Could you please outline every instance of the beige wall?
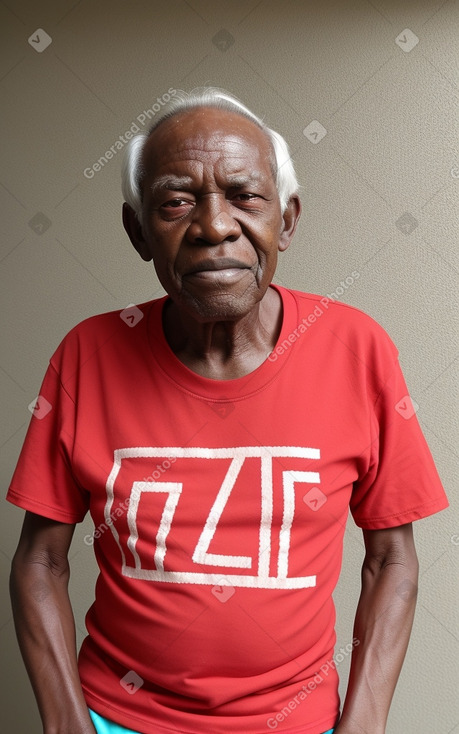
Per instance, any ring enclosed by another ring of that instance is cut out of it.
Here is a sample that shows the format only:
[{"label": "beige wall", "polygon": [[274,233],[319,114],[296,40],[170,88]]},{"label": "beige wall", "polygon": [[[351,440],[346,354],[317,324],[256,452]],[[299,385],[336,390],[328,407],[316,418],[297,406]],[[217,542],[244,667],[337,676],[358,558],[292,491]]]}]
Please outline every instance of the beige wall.
[{"label": "beige wall", "polygon": [[[120,224],[119,153],[90,179],[83,174],[170,87],[186,89],[208,83],[229,88],[289,139],[301,182],[304,213],[294,245],[280,259],[278,283],[323,294],[339,292],[339,298],[368,312],[388,330],[400,350],[401,361],[422,425],[453,505],[450,510],[422,522],[415,528],[421,564],[421,587],[415,628],[387,730],[389,734],[455,734],[459,733],[458,680],[457,570],[459,538],[455,463],[457,459],[457,328],[458,249],[454,229],[459,181],[457,138],[459,4],[453,0],[323,0],[316,2],[177,0],[166,1],[10,0],[0,3],[1,50],[0,101],[3,111],[0,195],[2,210],[2,349],[0,376],[6,416],[0,435],[3,487],[9,483],[30,416],[27,406],[36,396],[48,359],[65,333],[83,317],[155,297],[162,293],[152,270],[133,252]],[[23,514],[18,509],[2,503],[0,556],[5,582],[0,617],[0,641],[6,652],[2,675],[2,731],[12,734],[42,731],[14,637],[5,583]],[[361,532],[349,522],[342,576],[337,593],[339,645],[349,642],[358,590],[362,548]],[[91,601],[95,571],[91,549],[82,542],[90,523],[78,529],[72,548],[72,593],[80,642],[84,634],[84,613]],[[302,132],[315,119],[327,130],[325,137],[315,144]],[[360,276],[341,294],[340,283],[355,270]],[[39,53],[44,36],[43,28],[53,41]],[[348,670],[344,662],[340,667],[343,688]]]}]

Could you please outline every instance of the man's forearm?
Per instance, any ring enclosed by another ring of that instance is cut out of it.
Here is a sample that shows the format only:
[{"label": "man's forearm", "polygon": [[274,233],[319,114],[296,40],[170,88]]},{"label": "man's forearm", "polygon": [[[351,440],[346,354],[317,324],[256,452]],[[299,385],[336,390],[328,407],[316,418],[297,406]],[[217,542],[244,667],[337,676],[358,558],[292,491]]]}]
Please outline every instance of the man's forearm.
[{"label": "man's forearm", "polygon": [[43,723],[44,734],[94,734],[94,730],[83,695],[78,674],[74,620],[67,589],[68,573],[60,573],[50,569],[46,563],[32,562],[16,557],[13,563],[11,578],[11,596],[17,634],[21,650],[36,697]]},{"label": "man's forearm", "polygon": [[360,643],[354,649],[347,693],[340,722],[335,734],[384,734],[389,708],[406,652],[413,622],[416,601],[418,566],[414,546],[407,536],[407,542],[388,549],[386,557],[368,554],[362,570],[362,590],[355,621],[354,636]]}]

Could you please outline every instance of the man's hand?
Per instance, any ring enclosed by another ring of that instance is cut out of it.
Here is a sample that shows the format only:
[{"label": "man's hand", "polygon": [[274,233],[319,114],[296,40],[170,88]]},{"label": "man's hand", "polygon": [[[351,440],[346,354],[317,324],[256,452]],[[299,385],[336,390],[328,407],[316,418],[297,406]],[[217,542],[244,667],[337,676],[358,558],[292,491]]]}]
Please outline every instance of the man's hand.
[{"label": "man's hand", "polygon": [[362,570],[362,589],[355,620],[354,635],[359,641],[353,652],[348,688],[341,719],[335,730],[335,734],[384,734],[390,705],[409,641],[416,603],[418,572],[418,563],[413,539],[412,526],[408,525],[382,530],[364,531],[366,554]]}]

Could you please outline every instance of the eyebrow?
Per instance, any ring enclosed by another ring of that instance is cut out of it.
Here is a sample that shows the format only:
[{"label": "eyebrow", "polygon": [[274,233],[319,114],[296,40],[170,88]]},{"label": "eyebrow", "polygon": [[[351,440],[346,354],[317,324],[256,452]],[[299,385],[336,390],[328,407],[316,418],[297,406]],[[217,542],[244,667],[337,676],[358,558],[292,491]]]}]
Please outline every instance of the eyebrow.
[{"label": "eyebrow", "polygon": [[175,190],[179,191],[191,186],[193,182],[192,178],[188,176],[182,176],[182,177],[167,175],[163,175],[156,179],[151,186],[151,190],[154,195],[160,191],[167,190]]},{"label": "eyebrow", "polygon": [[237,174],[232,176],[230,175],[227,180],[230,185],[235,188],[241,188],[246,186],[250,186],[259,184],[263,179],[262,175],[255,173],[253,173],[247,176],[245,175],[239,175]]},{"label": "eyebrow", "polygon": [[[193,179],[188,176],[175,176],[166,174],[157,178],[151,185],[151,190],[154,195],[161,191],[167,190],[178,191],[187,189],[193,185]],[[242,188],[246,186],[258,185],[264,178],[259,174],[253,173],[247,176],[239,174],[230,175],[227,180],[229,185],[234,188]]]}]

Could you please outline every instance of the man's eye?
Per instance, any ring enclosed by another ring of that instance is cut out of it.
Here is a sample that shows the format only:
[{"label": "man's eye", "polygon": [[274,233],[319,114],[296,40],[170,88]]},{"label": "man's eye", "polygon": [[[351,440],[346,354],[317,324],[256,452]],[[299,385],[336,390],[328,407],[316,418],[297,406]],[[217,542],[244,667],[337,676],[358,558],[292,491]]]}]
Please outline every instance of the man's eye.
[{"label": "man's eye", "polygon": [[262,196],[258,194],[247,192],[240,192],[242,193],[235,194],[232,199],[236,205],[253,205],[255,206],[260,205],[263,200]]},{"label": "man's eye", "polygon": [[175,208],[191,203],[186,200],[181,198],[176,198],[165,202],[162,206],[164,207],[171,208]]}]

